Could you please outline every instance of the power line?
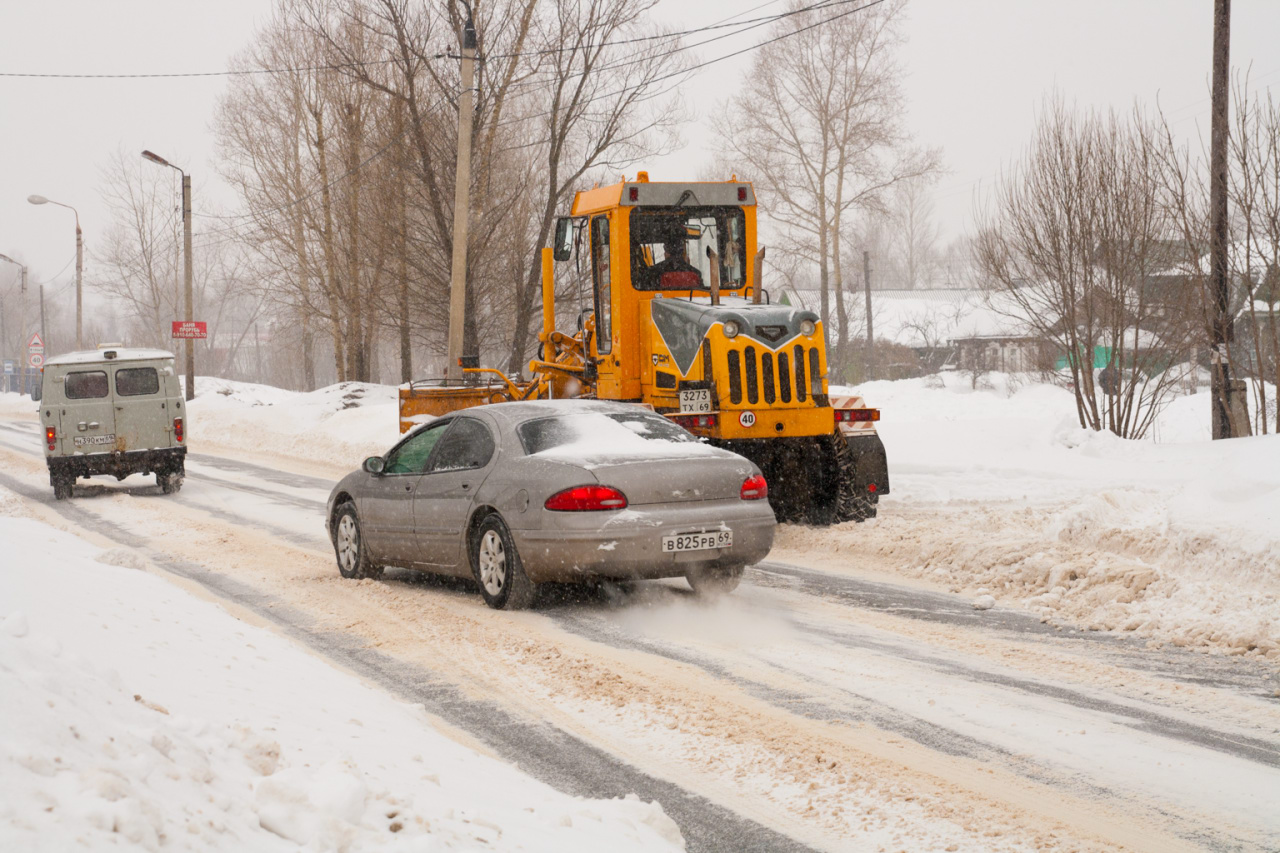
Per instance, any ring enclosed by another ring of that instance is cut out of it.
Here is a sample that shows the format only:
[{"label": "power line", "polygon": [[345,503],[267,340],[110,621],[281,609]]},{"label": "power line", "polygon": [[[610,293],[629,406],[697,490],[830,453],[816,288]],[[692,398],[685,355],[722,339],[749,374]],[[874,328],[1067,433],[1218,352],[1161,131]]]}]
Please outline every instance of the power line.
[{"label": "power line", "polygon": [[[800,34],[881,4],[886,0],[872,0],[862,5],[741,49],[647,81],[646,85],[689,75],[709,66]],[[231,219],[255,220],[293,207],[338,184],[382,156],[403,140],[412,128],[407,128],[402,133],[349,170],[323,186],[277,207],[226,218]],[[805,12],[845,5],[862,0],[825,0],[815,4],[775,16],[770,16],[767,20],[781,20]],[[628,93],[636,87],[625,87],[615,91],[598,95],[584,101],[583,104]],[[551,114],[547,111],[498,122],[498,127]],[[240,226],[234,225],[204,232],[202,236],[207,237],[236,232]],[[505,152],[544,143],[545,139],[501,149]],[[429,105],[426,110],[433,109],[445,100],[444,95]],[[755,24],[728,35],[735,35],[760,25]],[[700,45],[690,45],[671,52],[690,49]],[[669,91],[671,87],[654,95],[655,98]],[[727,37],[721,36],[701,44]],[[214,241],[211,245],[217,245],[224,241]],[[743,20],[736,25],[750,23]]]}]

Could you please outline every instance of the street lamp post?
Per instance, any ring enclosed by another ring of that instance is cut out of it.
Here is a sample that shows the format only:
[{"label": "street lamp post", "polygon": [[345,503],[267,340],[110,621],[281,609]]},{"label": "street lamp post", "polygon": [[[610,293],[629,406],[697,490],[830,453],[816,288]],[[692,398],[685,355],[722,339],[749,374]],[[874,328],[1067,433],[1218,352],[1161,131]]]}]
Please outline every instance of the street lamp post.
[{"label": "street lamp post", "polygon": [[[184,230],[184,282],[185,320],[189,325],[194,321],[193,302],[192,229],[191,178],[185,171],[161,157],[148,150],[144,150],[141,155],[149,161],[178,170],[182,177],[182,207]],[[195,380],[194,363],[194,340],[187,336],[185,344],[186,399],[190,402],[194,397]]]},{"label": "street lamp post", "polygon": [[82,281],[83,259],[83,245],[82,232],[78,217],[78,211],[72,206],[52,200],[40,195],[30,195],[28,199],[29,203],[39,205],[49,203],[72,210],[75,215],[76,227],[76,343],[77,349],[83,349],[82,330]]}]

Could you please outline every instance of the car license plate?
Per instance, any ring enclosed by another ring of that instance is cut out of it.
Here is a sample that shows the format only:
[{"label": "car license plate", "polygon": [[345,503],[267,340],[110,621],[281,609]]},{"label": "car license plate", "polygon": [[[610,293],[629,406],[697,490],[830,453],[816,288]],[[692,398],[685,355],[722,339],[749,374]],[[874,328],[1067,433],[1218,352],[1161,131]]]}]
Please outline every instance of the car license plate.
[{"label": "car license plate", "polygon": [[116,437],[113,433],[108,435],[90,436],[75,436],[73,442],[75,446],[106,445],[113,445],[116,441]]},{"label": "car license plate", "polygon": [[681,414],[699,414],[710,413],[712,410],[711,389],[697,389],[695,390],[683,390],[679,391],[680,410]]},{"label": "car license plate", "polygon": [[662,542],[663,553],[719,549],[732,546],[732,530],[718,530],[717,531],[680,534],[664,536]]}]

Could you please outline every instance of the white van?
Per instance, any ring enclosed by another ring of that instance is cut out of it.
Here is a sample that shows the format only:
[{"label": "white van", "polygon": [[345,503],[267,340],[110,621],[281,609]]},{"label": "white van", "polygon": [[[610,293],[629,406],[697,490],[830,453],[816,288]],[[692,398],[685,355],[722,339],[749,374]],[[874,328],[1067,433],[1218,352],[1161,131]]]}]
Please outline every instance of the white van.
[{"label": "white van", "polygon": [[106,473],[122,480],[131,473],[154,474],[166,495],[180,489],[185,473],[186,412],[172,352],[105,345],[94,351],[73,352],[53,357],[45,363],[39,397],[46,459],[56,500],[71,498],[76,479]]}]

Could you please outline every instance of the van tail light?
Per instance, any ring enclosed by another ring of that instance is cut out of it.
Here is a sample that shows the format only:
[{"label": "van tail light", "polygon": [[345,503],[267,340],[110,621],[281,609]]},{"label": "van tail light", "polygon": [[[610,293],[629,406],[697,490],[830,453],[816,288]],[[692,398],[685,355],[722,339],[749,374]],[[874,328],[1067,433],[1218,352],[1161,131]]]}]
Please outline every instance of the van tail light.
[{"label": "van tail light", "polygon": [[743,483],[741,487],[740,496],[742,500],[758,500],[767,498],[768,492],[767,482],[762,475],[757,474],[747,478]]},{"label": "van tail light", "polygon": [[52,426],[48,426],[45,431],[46,441],[49,451],[56,451],[56,446],[57,434],[56,427]]},{"label": "van tail light", "polygon": [[174,419],[173,424],[174,434],[176,441],[181,442],[184,440],[184,427],[183,418],[179,417]]},{"label": "van tail light", "polygon": [[626,496],[620,491],[612,487],[600,485],[584,485],[563,490],[549,497],[544,505],[546,509],[556,511],[593,511],[618,510],[626,508],[628,504]]},{"label": "van tail light", "polygon": [[872,408],[860,408],[858,409],[836,409],[835,414],[837,423],[868,422],[880,421],[880,410]]}]

